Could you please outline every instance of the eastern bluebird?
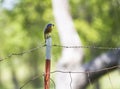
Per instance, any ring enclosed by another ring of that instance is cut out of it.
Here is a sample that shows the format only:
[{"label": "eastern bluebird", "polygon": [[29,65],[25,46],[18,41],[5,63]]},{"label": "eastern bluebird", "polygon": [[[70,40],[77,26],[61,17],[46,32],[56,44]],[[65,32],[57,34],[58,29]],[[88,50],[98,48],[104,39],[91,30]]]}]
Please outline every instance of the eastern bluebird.
[{"label": "eastern bluebird", "polygon": [[50,34],[53,28],[54,24],[53,24],[49,23],[51,24],[47,24],[44,30],[44,36],[45,42],[46,44],[46,39],[50,37]]}]

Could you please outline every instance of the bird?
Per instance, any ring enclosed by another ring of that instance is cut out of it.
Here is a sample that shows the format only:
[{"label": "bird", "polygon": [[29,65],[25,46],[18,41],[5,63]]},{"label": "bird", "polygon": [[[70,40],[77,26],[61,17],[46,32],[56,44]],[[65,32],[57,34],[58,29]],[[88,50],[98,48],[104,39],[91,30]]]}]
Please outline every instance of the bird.
[{"label": "bird", "polygon": [[45,42],[46,44],[46,39],[47,39],[51,36],[50,33],[51,33],[54,26],[55,25],[50,23],[48,24],[47,24],[44,30],[44,36]]}]

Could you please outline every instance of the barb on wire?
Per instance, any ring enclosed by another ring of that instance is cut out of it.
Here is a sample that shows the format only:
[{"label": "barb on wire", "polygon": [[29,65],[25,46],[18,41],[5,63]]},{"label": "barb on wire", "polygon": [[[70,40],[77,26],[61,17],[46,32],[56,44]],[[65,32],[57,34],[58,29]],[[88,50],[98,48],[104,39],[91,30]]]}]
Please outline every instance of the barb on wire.
[{"label": "barb on wire", "polygon": [[15,53],[14,52],[10,54],[6,57],[4,58],[0,58],[0,61],[2,61],[6,59],[8,59],[13,56],[18,56],[19,55],[20,56],[24,54],[32,52],[38,49],[46,46],[47,45],[40,45],[42,46],[38,46],[34,48],[21,52]]}]

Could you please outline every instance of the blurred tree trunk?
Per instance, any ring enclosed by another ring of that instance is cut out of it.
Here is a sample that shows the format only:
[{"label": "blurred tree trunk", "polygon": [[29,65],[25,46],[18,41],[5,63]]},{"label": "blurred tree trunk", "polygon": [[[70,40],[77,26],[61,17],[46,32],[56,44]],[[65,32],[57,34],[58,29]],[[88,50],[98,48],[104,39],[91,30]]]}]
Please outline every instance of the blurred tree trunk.
[{"label": "blurred tree trunk", "polygon": [[[103,70],[105,71],[99,71],[95,73],[89,73],[89,80],[88,80],[88,71],[93,71],[100,70],[104,68],[111,67],[117,65],[120,58],[117,54],[119,54],[120,52],[120,50],[117,50],[115,55],[114,52],[111,52],[105,53],[94,59],[90,62],[82,65],[82,62],[84,54],[82,49],[80,47],[79,49],[71,48],[72,49],[63,48],[61,57],[58,62],[57,66],[57,70],[66,71],[70,71],[75,72],[73,71],[87,72],[87,73],[56,73],[56,89],[70,89],[72,86],[72,89],[86,89],[86,87],[89,83],[89,81],[93,82],[98,79],[105,74],[109,72],[110,71]],[[69,0],[52,0],[53,8],[55,19],[57,25],[60,38],[61,44],[65,46],[75,45],[82,45],[81,42],[81,41],[74,27],[73,23],[72,18],[69,12],[69,3],[68,5]],[[112,70],[117,68],[116,67],[112,69]],[[71,79],[72,77],[72,81]]]},{"label": "blurred tree trunk", "polygon": [[[68,0],[53,0],[53,6],[55,19],[58,29],[60,40],[62,45],[70,46],[71,45],[82,45],[79,37],[74,27],[74,26],[71,16],[69,12],[69,9]],[[81,49],[74,49],[76,48],[69,49],[63,48],[62,50],[62,54],[57,66],[57,70],[68,71],[77,71],[79,68],[83,58],[83,50]],[[70,87],[69,82],[70,84],[70,78],[69,74],[65,74],[57,73],[56,76],[56,89],[69,89]],[[73,85],[71,86],[76,86],[76,80],[77,76],[72,74],[71,73]]]}]

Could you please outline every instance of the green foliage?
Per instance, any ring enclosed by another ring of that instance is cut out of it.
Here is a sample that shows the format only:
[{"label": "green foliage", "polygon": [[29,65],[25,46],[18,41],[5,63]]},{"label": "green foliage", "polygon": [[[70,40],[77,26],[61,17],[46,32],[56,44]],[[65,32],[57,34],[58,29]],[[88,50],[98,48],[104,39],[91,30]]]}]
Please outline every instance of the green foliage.
[{"label": "green foliage", "polygon": [[[120,8],[119,6],[120,4],[118,0],[111,1],[107,0],[89,0],[91,1],[85,0],[70,0],[71,7],[71,11],[74,21],[76,28],[81,38],[84,45],[94,46],[98,46],[115,47],[119,47],[120,43],[120,30],[119,32],[120,24],[119,26],[120,20]],[[86,59],[92,59],[90,58],[94,57],[102,52],[106,51],[108,50],[100,50],[97,54],[92,51],[94,49],[89,49],[91,50],[86,49]],[[94,56],[91,56],[92,55]]]},{"label": "green foliage", "polygon": [[[13,52],[21,52],[28,49],[33,48],[39,45],[44,43],[43,34],[43,30],[45,25],[50,22],[54,23],[54,21],[51,2],[50,0],[42,0],[44,1],[36,0],[19,0],[12,10],[8,10],[4,8],[1,7],[4,0],[0,0],[0,43],[1,41],[0,48],[0,57],[4,57],[12,53]],[[106,0],[70,0],[70,8],[71,14],[73,18],[75,26],[83,43],[83,45],[96,46],[118,47],[119,47],[120,43],[120,30],[119,32],[120,24],[119,26],[120,20],[120,4],[118,0],[110,0],[112,1]],[[44,71],[44,56],[45,54],[43,50],[46,50],[43,48],[41,49],[35,51],[35,52],[23,55],[18,57],[14,56],[7,60],[2,62],[0,62],[0,70],[1,74],[0,76],[8,76],[7,78],[3,77],[0,81],[0,88],[5,89],[12,89],[16,85],[21,86],[26,81],[30,79],[31,79],[31,77]],[[106,51],[108,50],[100,50],[86,49],[85,52],[86,52],[85,57],[86,61],[90,61],[89,60],[102,52]],[[43,87],[43,83],[42,79],[38,78],[38,79],[31,83],[27,88],[31,89],[41,87]],[[53,44],[60,44],[58,34],[56,28],[55,29],[52,34],[53,38]],[[53,65],[58,58],[61,50],[60,48],[59,48],[53,48],[53,54],[57,54],[53,56]],[[15,84],[13,79],[11,78],[15,78],[17,82]],[[14,70],[16,78],[12,75]],[[5,83],[6,82],[4,85],[3,81],[3,79]]]},{"label": "green foliage", "polygon": [[[35,0],[36,1],[26,0],[20,0],[20,2],[16,4],[12,10],[2,9],[1,8],[0,23],[0,40],[1,42],[0,47],[1,45],[0,52],[0,57],[3,58],[6,56],[11,54],[12,53],[17,53],[22,52],[27,50],[39,46],[37,45],[42,45],[44,44],[43,33],[44,26],[48,23],[53,21],[52,9],[51,2],[47,0],[43,1]],[[11,58],[4,60],[6,61],[1,62],[0,66],[1,68],[5,68],[4,70],[0,69],[0,70],[2,73],[0,76],[7,76],[9,77],[0,79],[0,81],[3,81],[7,83],[7,85],[2,82],[1,84],[0,82],[0,87],[2,87],[2,89],[14,89],[15,86],[19,87],[25,83],[25,81],[31,80],[30,79],[34,76],[40,74],[44,71],[44,59],[45,61],[44,52],[45,48],[41,48],[41,49],[35,51],[31,53],[26,54],[21,56],[12,56]],[[43,87],[43,85],[41,77],[33,81],[30,86],[27,87],[30,89]],[[14,70],[14,77],[13,75],[13,71],[11,70]],[[11,79],[15,78],[14,79],[14,80]]]}]

